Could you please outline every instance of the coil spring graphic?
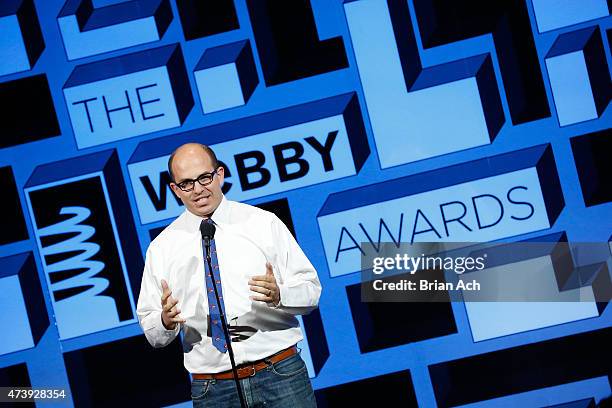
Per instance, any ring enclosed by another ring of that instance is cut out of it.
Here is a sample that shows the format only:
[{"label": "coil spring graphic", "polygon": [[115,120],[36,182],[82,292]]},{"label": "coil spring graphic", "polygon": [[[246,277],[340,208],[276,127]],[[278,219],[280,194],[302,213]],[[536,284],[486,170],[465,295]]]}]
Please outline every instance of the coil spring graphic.
[{"label": "coil spring graphic", "polygon": [[[91,215],[91,211],[85,207],[70,206],[62,208],[59,213],[63,215],[72,215],[72,217],[55,224],[40,229],[39,233],[41,237],[63,234],[70,234],[74,236],[60,242],[41,248],[46,270],[49,274],[73,270],[85,270],[81,273],[51,284],[52,292],[74,288],[86,288],[79,295],[96,296],[105,290],[109,285],[108,279],[94,276],[104,269],[105,263],[90,259],[100,251],[100,245],[86,241],[95,234],[95,228],[82,223]],[[47,264],[46,256],[72,252],[77,254],[52,264]]]}]

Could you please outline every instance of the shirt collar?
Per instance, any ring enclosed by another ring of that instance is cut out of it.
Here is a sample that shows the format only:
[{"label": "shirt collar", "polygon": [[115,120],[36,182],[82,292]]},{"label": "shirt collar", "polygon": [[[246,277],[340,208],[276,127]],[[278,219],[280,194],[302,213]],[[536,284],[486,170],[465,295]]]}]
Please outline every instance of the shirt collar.
[{"label": "shirt collar", "polygon": [[213,221],[216,225],[223,225],[229,222],[229,217],[230,207],[228,201],[223,194],[221,202],[211,217]]},{"label": "shirt collar", "polygon": [[[228,201],[223,194],[221,202],[211,217],[215,225],[223,227],[225,224],[229,222],[229,217],[230,207]],[[200,226],[201,222],[204,218],[192,213],[187,209],[185,210],[187,217],[188,223],[195,231],[199,231]]]}]

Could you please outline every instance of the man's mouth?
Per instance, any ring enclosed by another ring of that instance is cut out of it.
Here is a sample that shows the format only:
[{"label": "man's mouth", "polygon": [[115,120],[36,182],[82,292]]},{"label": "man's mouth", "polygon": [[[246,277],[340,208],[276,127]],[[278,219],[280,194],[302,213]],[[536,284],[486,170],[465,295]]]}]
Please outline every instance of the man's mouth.
[{"label": "man's mouth", "polygon": [[200,205],[204,203],[210,196],[210,195],[206,196],[202,196],[194,200],[195,203]]}]

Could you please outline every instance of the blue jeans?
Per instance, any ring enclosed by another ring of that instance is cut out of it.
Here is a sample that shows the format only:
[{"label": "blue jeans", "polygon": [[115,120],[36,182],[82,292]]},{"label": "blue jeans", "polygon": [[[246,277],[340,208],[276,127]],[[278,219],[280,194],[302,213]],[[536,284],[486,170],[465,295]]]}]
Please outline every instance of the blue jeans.
[{"label": "blue jeans", "polygon": [[[240,382],[248,408],[262,407],[271,408],[316,408],[315,396],[311,385],[306,366],[300,355],[297,354],[272,365],[258,372],[254,376],[241,379]],[[234,379],[224,380],[216,380],[193,380],[191,387],[191,394],[194,408],[211,407],[219,408],[232,407],[240,408],[240,402]]]}]

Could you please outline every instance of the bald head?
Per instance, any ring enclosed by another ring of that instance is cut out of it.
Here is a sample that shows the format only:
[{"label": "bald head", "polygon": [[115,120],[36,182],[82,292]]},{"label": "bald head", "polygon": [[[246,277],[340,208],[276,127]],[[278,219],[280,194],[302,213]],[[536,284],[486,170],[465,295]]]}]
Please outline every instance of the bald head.
[{"label": "bald head", "polygon": [[173,152],[170,156],[168,162],[168,170],[171,176],[171,180],[176,181],[174,176],[175,172],[173,166],[174,162],[179,162],[195,158],[203,153],[208,156],[214,168],[217,168],[219,164],[216,156],[213,150],[209,147],[203,144],[197,143],[187,143],[180,146],[176,149]]},{"label": "bald head", "polygon": [[210,217],[223,200],[222,186],[224,181],[224,167],[219,167],[216,155],[208,146],[197,143],[189,143],[181,146],[174,151],[168,160],[168,168],[172,181],[170,185],[172,190],[190,212],[201,217]]}]

